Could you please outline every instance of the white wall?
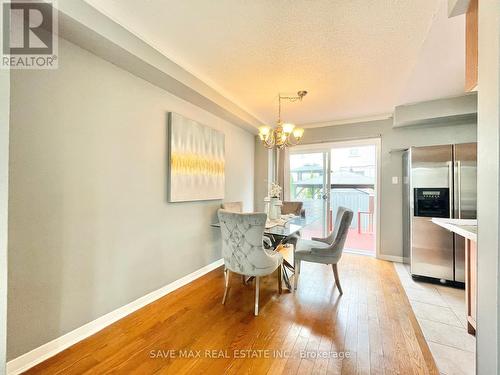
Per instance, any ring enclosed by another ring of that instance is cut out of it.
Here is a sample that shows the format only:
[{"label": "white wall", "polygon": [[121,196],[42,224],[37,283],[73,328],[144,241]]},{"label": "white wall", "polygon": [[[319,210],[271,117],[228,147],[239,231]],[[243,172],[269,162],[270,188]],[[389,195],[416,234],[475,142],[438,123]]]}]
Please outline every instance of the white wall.
[{"label": "white wall", "polygon": [[118,68],[64,40],[59,41],[59,69],[54,71],[12,71],[11,84],[11,153],[9,217],[9,258],[8,359],[16,357],[220,258],[220,239],[218,231],[209,225],[215,220],[220,201],[211,201],[169,204],[166,200],[167,184],[167,140],[166,123],[168,111],[174,111],[224,132],[226,136],[226,201],[242,200],[246,210],[253,210],[254,136],[247,132]]},{"label": "white wall", "polygon": [[500,63],[500,3],[496,0],[479,0],[479,30],[478,113],[478,264],[477,349],[477,375],[486,375],[498,373],[500,369],[498,360],[499,352],[498,334],[499,314],[499,287],[499,242],[500,188],[499,184],[500,164],[500,83],[499,75]]}]

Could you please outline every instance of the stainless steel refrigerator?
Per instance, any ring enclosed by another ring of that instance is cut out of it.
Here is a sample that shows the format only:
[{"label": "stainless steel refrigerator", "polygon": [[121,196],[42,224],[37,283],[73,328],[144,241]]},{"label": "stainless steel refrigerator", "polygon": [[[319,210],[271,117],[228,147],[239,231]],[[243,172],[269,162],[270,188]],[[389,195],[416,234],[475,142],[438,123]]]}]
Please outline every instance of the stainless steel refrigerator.
[{"label": "stainless steel refrigerator", "polygon": [[405,263],[410,263],[410,271],[412,275],[429,277],[444,280],[459,282],[465,282],[465,258],[464,239],[431,222],[432,217],[449,218],[476,219],[477,188],[477,143],[471,143],[463,144],[422,147],[412,147],[403,154],[403,218],[404,222],[403,235],[403,252]]}]

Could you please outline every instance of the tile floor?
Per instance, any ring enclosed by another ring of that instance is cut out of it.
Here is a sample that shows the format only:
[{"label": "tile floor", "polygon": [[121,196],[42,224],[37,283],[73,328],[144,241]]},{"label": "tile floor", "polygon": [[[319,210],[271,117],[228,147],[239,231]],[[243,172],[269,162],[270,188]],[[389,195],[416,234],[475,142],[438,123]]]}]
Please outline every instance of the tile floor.
[{"label": "tile floor", "polygon": [[464,290],[448,287],[443,285],[418,282],[412,279],[405,265],[395,262],[395,267],[428,344],[440,373],[444,375],[475,375],[475,338],[467,333],[466,327],[465,294]]}]

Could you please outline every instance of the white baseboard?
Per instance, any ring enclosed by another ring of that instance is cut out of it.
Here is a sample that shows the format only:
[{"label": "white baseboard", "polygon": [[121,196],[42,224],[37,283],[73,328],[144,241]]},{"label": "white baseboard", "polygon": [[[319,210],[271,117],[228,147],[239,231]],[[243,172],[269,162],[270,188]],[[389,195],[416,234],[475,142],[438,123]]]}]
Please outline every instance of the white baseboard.
[{"label": "white baseboard", "polygon": [[11,375],[16,375],[21,373],[88,337],[141,308],[168,294],[173,291],[191,282],[213,270],[223,265],[223,258],[208,265],[156,290],[94,320],[70,332],[22,355],[8,362],[6,374]]},{"label": "white baseboard", "polygon": [[[378,259],[383,260],[400,263],[403,263],[403,257],[390,255],[388,255],[380,254],[375,257]],[[358,250],[344,249],[344,252],[354,254],[368,256],[374,256],[376,255],[372,253],[367,251]]]},{"label": "white baseboard", "polygon": [[344,248],[343,252],[346,253],[354,254],[359,255],[375,257],[375,253],[371,251],[358,250],[354,249],[348,249]]},{"label": "white baseboard", "polygon": [[392,262],[403,263],[403,257],[399,256],[387,255],[379,254],[377,258],[383,260],[391,261]]}]

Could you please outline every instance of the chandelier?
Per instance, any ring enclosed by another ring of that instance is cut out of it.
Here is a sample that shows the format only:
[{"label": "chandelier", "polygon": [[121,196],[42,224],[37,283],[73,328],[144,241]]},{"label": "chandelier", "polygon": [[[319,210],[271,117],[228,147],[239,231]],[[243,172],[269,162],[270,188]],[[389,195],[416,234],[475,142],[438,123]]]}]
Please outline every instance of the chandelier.
[{"label": "chandelier", "polygon": [[276,128],[272,128],[269,126],[263,126],[259,127],[259,137],[265,147],[270,149],[273,148],[281,149],[297,145],[302,137],[305,129],[296,127],[291,123],[284,123],[281,119],[281,100],[286,100],[290,102],[301,101],[308,91],[300,90],[295,96],[286,96],[279,94],[278,97],[278,119]]}]

